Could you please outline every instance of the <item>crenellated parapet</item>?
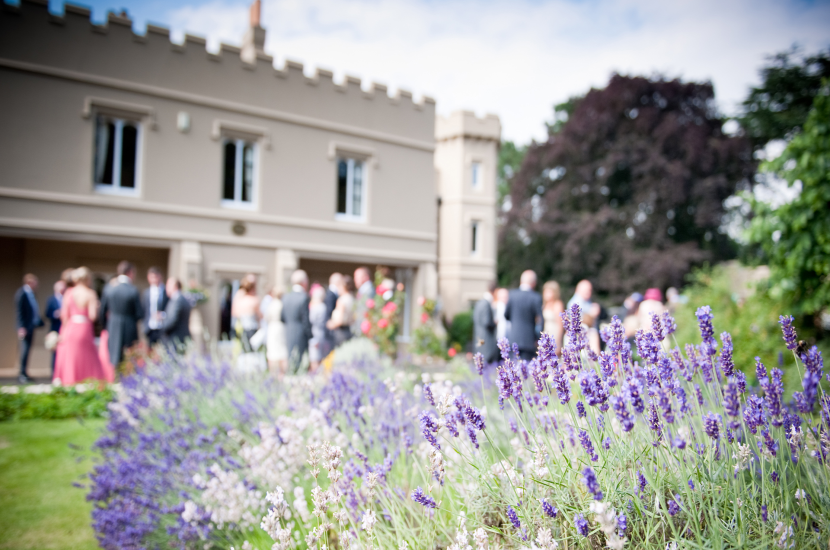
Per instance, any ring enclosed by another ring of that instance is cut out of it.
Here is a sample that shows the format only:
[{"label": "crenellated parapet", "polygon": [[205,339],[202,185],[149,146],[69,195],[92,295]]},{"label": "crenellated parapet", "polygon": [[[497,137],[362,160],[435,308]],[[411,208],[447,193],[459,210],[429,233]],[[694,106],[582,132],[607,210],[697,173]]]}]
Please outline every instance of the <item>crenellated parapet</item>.
[{"label": "crenellated parapet", "polygon": [[[128,82],[246,104],[252,107],[286,112],[398,135],[405,129],[407,138],[432,142],[435,135],[435,101],[428,96],[415,103],[411,92],[400,90],[392,97],[385,85],[374,83],[364,90],[360,78],[349,76],[335,83],[332,71],[318,68],[312,76],[306,76],[303,64],[288,59],[281,67],[275,67],[273,57],[258,48],[222,44],[216,53],[207,51],[205,38],[186,34],[182,44],[171,42],[169,29],[148,23],[144,34],[134,33],[132,20],[124,14],[109,13],[105,24],[94,24],[88,8],[66,3],[63,16],[49,13],[47,0],[21,0],[19,7],[3,3],[0,12],[0,70],[15,70],[70,77],[76,74],[86,74],[111,79],[113,83]],[[249,39],[261,44],[263,36],[253,36]]]},{"label": "crenellated parapet", "polygon": [[474,112],[462,110],[452,112],[448,117],[438,116],[436,121],[435,136],[436,141],[443,141],[459,137],[499,142],[501,138],[501,126],[499,116],[492,114],[487,114],[482,118],[476,116]]}]

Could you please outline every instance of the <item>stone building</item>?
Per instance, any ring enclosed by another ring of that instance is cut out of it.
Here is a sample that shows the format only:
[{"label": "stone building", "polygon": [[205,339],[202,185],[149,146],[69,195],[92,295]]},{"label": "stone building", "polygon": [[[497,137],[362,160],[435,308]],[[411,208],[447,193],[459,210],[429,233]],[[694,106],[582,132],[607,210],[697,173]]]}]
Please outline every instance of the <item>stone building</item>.
[{"label": "stone building", "polygon": [[[113,274],[118,260],[129,259],[138,265],[140,288],[149,266],[209,288],[211,300],[200,308],[207,331],[220,334],[223,301],[243,273],[259,274],[259,292],[284,284],[297,266],[322,283],[332,271],[352,272],[359,265],[384,266],[407,287],[405,335],[417,318],[413,297],[442,295],[449,316],[467,307],[495,275],[495,173],[500,124],[493,114],[481,119],[463,111],[436,120],[435,101],[427,97],[416,103],[404,89],[391,98],[383,84],[364,86],[354,76],[335,83],[330,71],[319,69],[309,78],[300,64],[289,60],[279,69],[263,50],[265,31],[259,24],[258,1],[251,9],[251,26],[240,47],[222,44],[217,54],[206,51],[204,39],[186,34],[183,44],[172,43],[167,29],[148,24],[144,34],[136,34],[129,18],[111,12],[103,26],[91,22],[89,9],[67,4],[61,16],[48,12],[46,0],[22,0],[19,5],[0,5],[0,163],[0,292],[6,304],[0,316],[0,376],[16,373],[16,346],[12,297],[24,273],[33,272],[42,280],[37,294],[42,307],[64,267],[90,266],[100,286]],[[35,343],[30,372],[43,377],[48,363],[41,329]]]}]

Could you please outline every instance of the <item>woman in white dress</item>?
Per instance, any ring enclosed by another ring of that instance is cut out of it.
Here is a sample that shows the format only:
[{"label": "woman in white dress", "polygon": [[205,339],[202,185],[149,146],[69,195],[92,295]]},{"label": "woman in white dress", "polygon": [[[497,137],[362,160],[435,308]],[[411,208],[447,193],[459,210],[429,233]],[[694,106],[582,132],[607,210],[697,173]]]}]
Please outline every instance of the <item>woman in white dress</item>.
[{"label": "woman in white dress", "polygon": [[558,349],[562,347],[563,327],[561,318],[561,314],[564,310],[564,305],[561,299],[561,291],[558,282],[554,281],[549,281],[544,284],[542,293],[543,301],[543,314],[544,322],[543,331],[548,334],[554,337]]},{"label": "woman in white dress", "polygon": [[281,320],[282,305],[281,296],[283,294],[275,289],[272,293],[273,298],[267,309],[265,319],[267,323],[266,344],[266,357],[271,371],[282,377],[287,369],[287,356],[288,358],[286,343],[284,325]]}]

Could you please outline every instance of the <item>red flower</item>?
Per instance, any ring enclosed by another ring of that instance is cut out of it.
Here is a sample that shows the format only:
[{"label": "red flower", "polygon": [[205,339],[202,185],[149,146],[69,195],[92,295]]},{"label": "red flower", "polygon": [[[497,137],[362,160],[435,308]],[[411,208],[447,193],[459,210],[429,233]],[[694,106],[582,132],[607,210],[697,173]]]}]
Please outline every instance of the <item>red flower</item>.
[{"label": "red flower", "polygon": [[450,358],[456,357],[457,351],[455,348],[450,348],[447,353]]},{"label": "red flower", "polygon": [[388,302],[383,306],[382,311],[385,314],[390,315],[396,311],[397,307],[396,303],[391,301],[389,302]]},{"label": "red flower", "polygon": [[366,300],[366,306],[368,309],[372,309],[375,307],[375,303],[374,299],[370,298]]},{"label": "red flower", "polygon": [[369,320],[366,320],[362,321],[360,326],[363,334],[368,334],[371,328],[371,324]]},{"label": "red flower", "polygon": [[385,318],[381,318],[377,323],[379,328],[383,329],[387,327],[388,325],[388,320]]},{"label": "red flower", "polygon": [[426,323],[429,319],[429,315],[425,312],[421,314],[421,321],[422,323]]}]

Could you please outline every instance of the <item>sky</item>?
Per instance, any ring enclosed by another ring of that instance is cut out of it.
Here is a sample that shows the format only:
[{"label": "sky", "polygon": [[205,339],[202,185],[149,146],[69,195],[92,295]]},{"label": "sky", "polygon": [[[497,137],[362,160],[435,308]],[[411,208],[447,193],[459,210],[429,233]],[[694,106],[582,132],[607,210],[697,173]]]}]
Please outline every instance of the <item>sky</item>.
[{"label": "sky", "polygon": [[[759,83],[758,71],[767,56],[799,44],[807,53],[830,47],[830,1],[778,0],[484,0],[263,0],[262,25],[268,30],[265,48],[280,68],[286,59],[303,62],[309,76],[318,67],[334,71],[336,81],[348,74],[362,79],[364,88],[372,81],[389,85],[391,94],[399,88],[436,99],[439,115],[466,108],[480,115],[495,113],[502,119],[503,138],[522,144],[546,139],[545,122],[552,118],[553,105],[606,84],[611,74],[655,75],[699,81],[712,80],[721,112],[734,115],[750,86]],[[135,32],[144,33],[147,21],[171,28],[173,41],[182,41],[185,32],[207,37],[209,50],[215,51],[221,42],[239,45],[248,24],[248,0],[96,0],[84,3],[93,9],[93,20],[104,21],[107,11],[126,9],[134,21]],[[50,0],[50,10],[61,13],[63,2]]]}]

